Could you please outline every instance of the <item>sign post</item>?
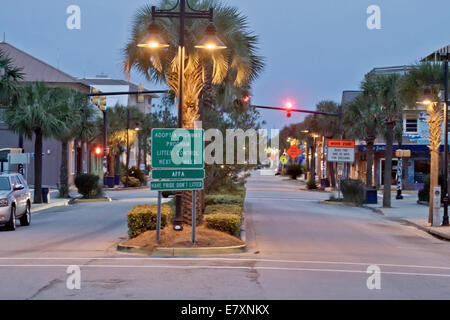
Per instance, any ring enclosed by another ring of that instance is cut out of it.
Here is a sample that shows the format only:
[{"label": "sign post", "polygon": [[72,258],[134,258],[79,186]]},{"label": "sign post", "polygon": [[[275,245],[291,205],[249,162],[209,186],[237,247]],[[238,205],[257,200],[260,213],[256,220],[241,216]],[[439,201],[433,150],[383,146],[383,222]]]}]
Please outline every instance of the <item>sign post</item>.
[{"label": "sign post", "polygon": [[327,162],[338,162],[337,178],[338,194],[338,199],[340,199],[341,187],[341,180],[343,172],[340,174],[341,171],[343,171],[343,163],[353,163],[355,159],[355,140],[338,140],[335,139],[327,141]]},{"label": "sign post", "polygon": [[157,223],[156,230],[157,228],[156,239],[158,243],[160,240],[161,222],[161,191],[158,191],[158,196],[157,213]]},{"label": "sign post", "polygon": [[204,161],[204,146],[203,139],[204,133],[203,129],[174,129],[163,128],[152,130],[152,146],[151,150],[152,164],[152,180],[150,184],[150,189],[158,192],[157,238],[158,243],[160,239],[161,219],[161,191],[169,191],[192,190],[192,243],[196,242],[196,190],[200,190],[204,188],[204,184],[203,179],[205,178]]},{"label": "sign post", "polygon": [[196,240],[196,195],[197,191],[195,190],[193,190],[192,195],[192,243],[194,244]]}]

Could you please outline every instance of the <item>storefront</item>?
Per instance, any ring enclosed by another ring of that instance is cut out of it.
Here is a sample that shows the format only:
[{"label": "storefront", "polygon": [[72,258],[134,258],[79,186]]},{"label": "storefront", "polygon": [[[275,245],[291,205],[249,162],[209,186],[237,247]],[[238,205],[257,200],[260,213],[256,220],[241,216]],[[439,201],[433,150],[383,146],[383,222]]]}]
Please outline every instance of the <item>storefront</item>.
[{"label": "storefront", "polygon": [[[427,145],[422,145],[404,144],[401,149],[411,151],[411,158],[405,158],[403,162],[404,180],[404,185],[405,189],[409,189],[416,190],[421,188],[423,184],[424,176],[429,173],[430,165],[430,153]],[[385,155],[386,146],[381,144],[374,145],[374,166],[372,167],[374,180],[378,186],[384,185]],[[367,168],[366,153],[367,149],[366,145],[358,145],[356,159],[357,159],[355,171],[360,179],[365,179],[365,175]],[[391,174],[392,180],[392,185],[396,184],[396,179],[398,159],[394,157],[392,161],[392,170]],[[398,145],[393,146],[394,153],[398,149]],[[441,146],[441,153],[443,149],[443,146]]]}]

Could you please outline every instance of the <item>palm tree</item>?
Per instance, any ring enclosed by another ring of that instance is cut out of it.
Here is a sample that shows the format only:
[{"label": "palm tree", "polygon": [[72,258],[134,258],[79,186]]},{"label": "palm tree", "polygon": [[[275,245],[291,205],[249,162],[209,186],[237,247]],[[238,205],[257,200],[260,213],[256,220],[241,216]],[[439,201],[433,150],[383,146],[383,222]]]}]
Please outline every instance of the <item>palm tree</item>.
[{"label": "palm tree", "polygon": [[351,137],[355,139],[361,139],[365,141],[367,148],[366,183],[367,187],[372,187],[373,181],[372,171],[374,155],[374,146],[375,140],[380,131],[381,124],[379,115],[381,110],[377,103],[376,88],[374,81],[370,79],[366,79],[362,84],[363,92],[359,95],[353,101],[346,105],[344,112],[344,117],[343,121],[346,128],[346,133]]},{"label": "palm tree", "polygon": [[392,160],[393,152],[394,129],[399,119],[403,109],[403,105],[399,97],[398,88],[398,84],[401,77],[397,74],[390,74],[388,75],[380,75],[375,78],[376,83],[378,104],[380,107],[380,115],[386,126],[385,137],[386,141],[385,162],[383,198],[383,207],[388,208],[391,206]]},{"label": "palm tree", "polygon": [[[328,139],[336,138],[340,138],[339,118],[322,115],[319,115],[317,118],[318,134]],[[339,105],[333,101],[326,100],[319,102],[316,106],[316,110],[322,112],[337,113],[339,110]],[[335,165],[330,162],[326,162],[327,168],[327,175],[331,183],[331,186],[335,187],[336,183],[335,178]],[[317,171],[320,172],[320,166]],[[323,145],[320,142],[319,146]]]},{"label": "palm tree", "polygon": [[[431,157],[430,162],[430,203],[433,203],[433,187],[438,185],[439,157],[439,149],[441,142],[442,120],[443,122],[442,113],[441,100],[439,94],[443,88],[441,84],[443,80],[442,64],[433,62],[425,62],[416,65],[409,73],[405,75],[399,85],[399,91],[402,101],[407,105],[412,106],[416,106],[418,101],[422,101],[424,87],[430,83],[432,97],[434,102],[427,106],[429,130],[430,150]],[[429,222],[432,223],[433,218],[432,205],[429,208]]]},{"label": "palm tree", "polygon": [[74,139],[79,139],[83,142],[86,142],[98,133],[98,131],[92,120],[94,110],[88,101],[85,94],[68,88],[57,88],[58,100],[58,118],[66,124],[68,131],[64,131],[58,132],[55,136],[61,143],[60,189],[60,197],[67,197],[69,184],[68,177],[68,170],[67,166],[68,162],[68,142]]},{"label": "palm tree", "polygon": [[19,81],[23,79],[24,75],[22,68],[18,68],[14,66],[12,59],[7,56],[7,54],[0,50],[0,106],[8,106],[16,103],[19,96]]},{"label": "palm tree", "polygon": [[[214,10],[214,22],[217,27],[219,37],[223,40],[228,48],[212,52],[205,52],[195,49],[195,46],[203,35],[207,22],[196,19],[186,21],[186,35],[185,35],[187,55],[185,62],[184,84],[183,127],[192,128],[195,121],[199,119],[199,98],[201,93],[204,107],[213,108],[216,102],[216,93],[220,88],[226,102],[234,100],[237,89],[243,87],[247,88],[263,69],[263,59],[256,54],[258,38],[248,30],[247,19],[236,8],[226,6],[215,0],[192,0],[191,5],[198,9],[206,10],[213,6]],[[128,74],[133,67],[146,76],[149,81],[164,82],[178,95],[179,63],[177,44],[179,28],[178,23],[170,19],[162,19],[158,21],[167,41],[171,45],[167,51],[138,49],[137,45],[144,36],[151,20],[151,6],[145,4],[135,15],[131,38],[124,50],[124,71]],[[184,209],[185,221],[190,222],[191,204],[191,192],[184,192]],[[172,0],[161,0],[158,8],[165,9],[172,8],[176,3]],[[201,211],[198,215],[201,221]]]},{"label": "palm tree", "polygon": [[47,87],[45,84],[39,82],[26,85],[21,89],[22,93],[17,105],[8,108],[5,113],[5,119],[10,128],[16,132],[24,134],[27,138],[32,139],[34,134],[35,140],[35,155],[34,159],[35,181],[34,203],[42,203],[42,160],[43,138],[55,136],[57,134],[65,134],[69,131],[64,121],[59,118],[60,113],[59,109],[58,94],[56,89]]}]

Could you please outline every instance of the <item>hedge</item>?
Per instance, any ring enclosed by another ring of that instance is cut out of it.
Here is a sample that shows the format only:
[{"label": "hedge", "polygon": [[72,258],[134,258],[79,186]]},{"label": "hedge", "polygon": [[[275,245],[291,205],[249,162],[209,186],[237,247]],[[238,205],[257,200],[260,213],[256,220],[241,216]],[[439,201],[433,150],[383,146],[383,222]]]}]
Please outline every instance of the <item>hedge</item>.
[{"label": "hedge", "polygon": [[299,164],[291,164],[286,167],[286,174],[290,176],[292,178],[290,179],[296,180],[298,176],[299,176],[303,173],[302,166]]},{"label": "hedge", "polygon": [[[141,186],[141,182],[137,178],[130,176],[128,178],[128,187],[137,187]],[[122,176],[121,179],[122,184],[125,186],[126,184],[126,176]]]},{"label": "hedge", "polygon": [[353,203],[360,206],[364,204],[365,202],[365,184],[360,180],[348,179],[342,180],[341,187],[344,202],[348,202]]},{"label": "hedge", "polygon": [[[128,234],[130,238],[133,238],[148,230],[156,230],[157,209],[157,205],[136,205],[127,213],[128,227]],[[171,207],[167,205],[162,205],[161,210],[161,227],[167,226],[171,219]]]},{"label": "hedge", "polygon": [[211,205],[223,204],[232,205],[236,205],[243,206],[244,200],[244,198],[240,196],[236,195],[207,195],[205,198],[205,204],[206,206]]},{"label": "hedge", "polygon": [[207,227],[213,229],[231,234],[231,235],[238,236],[239,234],[241,223],[241,216],[234,214],[218,213],[214,213],[216,214],[211,214],[205,215],[204,219]]},{"label": "hedge", "polygon": [[210,205],[206,206],[204,213],[205,214],[211,214],[220,213],[233,214],[242,215],[242,206],[238,205],[231,205],[218,204],[214,205]]},{"label": "hedge", "polygon": [[80,174],[75,177],[75,185],[77,188],[79,193],[80,193],[85,199],[98,197],[102,195],[102,189],[100,185],[99,184],[99,176],[91,174]]}]

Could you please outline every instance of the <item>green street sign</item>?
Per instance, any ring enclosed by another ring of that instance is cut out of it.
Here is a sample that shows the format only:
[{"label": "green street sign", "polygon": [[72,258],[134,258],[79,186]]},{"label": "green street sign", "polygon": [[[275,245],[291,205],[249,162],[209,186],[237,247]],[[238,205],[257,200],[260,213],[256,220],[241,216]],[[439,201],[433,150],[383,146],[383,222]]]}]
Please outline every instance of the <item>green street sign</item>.
[{"label": "green street sign", "polygon": [[171,129],[163,128],[161,129],[152,129],[152,143],[151,148],[152,168],[167,169],[202,169],[204,165],[203,150],[204,152],[204,133],[203,129]]},{"label": "green street sign", "polygon": [[204,179],[205,177],[205,170],[203,169],[163,169],[165,170],[157,169],[153,169],[152,172],[152,179],[161,179],[165,180],[170,179],[168,180],[177,179]]},{"label": "green street sign", "polygon": [[199,190],[204,188],[203,180],[181,180],[179,181],[151,181],[150,185],[150,189],[156,191],[180,190]]}]

